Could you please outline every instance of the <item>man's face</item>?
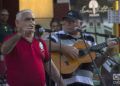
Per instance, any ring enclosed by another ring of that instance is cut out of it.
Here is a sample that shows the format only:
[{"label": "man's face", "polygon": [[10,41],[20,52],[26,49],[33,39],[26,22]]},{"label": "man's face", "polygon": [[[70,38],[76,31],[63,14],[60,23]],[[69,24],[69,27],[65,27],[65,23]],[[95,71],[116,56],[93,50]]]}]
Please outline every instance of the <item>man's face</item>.
[{"label": "man's face", "polygon": [[77,19],[76,21],[75,19],[75,25],[76,23],[75,28],[77,29],[81,29],[82,24],[83,24],[82,20]]},{"label": "man's face", "polygon": [[63,29],[69,33],[74,32],[75,32],[76,29],[80,29],[81,25],[82,25],[80,20],[78,19],[77,19],[73,21],[65,21],[64,19],[63,24]]},{"label": "man's face", "polygon": [[9,17],[9,13],[6,11],[2,11],[0,14],[0,21],[4,23],[6,23],[7,22]]},{"label": "man's face", "polygon": [[22,15],[21,19],[17,21],[16,26],[19,32],[21,29],[26,29],[26,28],[31,30],[25,34],[31,34],[32,32],[32,35],[35,31],[35,17],[33,13],[27,12],[23,14]]},{"label": "man's face", "polygon": [[63,28],[66,32],[70,33],[74,31],[75,29],[75,21],[71,21],[65,20],[63,22]]}]

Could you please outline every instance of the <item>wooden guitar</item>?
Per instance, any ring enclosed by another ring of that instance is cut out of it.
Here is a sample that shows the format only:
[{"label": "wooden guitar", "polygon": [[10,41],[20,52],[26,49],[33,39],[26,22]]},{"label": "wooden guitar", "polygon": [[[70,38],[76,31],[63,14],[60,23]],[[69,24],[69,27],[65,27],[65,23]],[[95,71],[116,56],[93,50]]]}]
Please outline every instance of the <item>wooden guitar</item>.
[{"label": "wooden guitar", "polygon": [[[85,45],[84,41],[77,41],[73,46],[80,50],[79,53],[80,54],[79,58],[75,59],[73,59],[70,57],[66,55],[62,55],[58,52],[53,52],[51,53],[51,57],[53,61],[57,67],[59,69],[60,73],[65,74],[69,74],[73,72],[83,63],[87,63],[92,62],[91,58],[94,60],[96,57],[96,52],[93,52],[99,50],[107,46],[107,43],[106,42],[90,47],[88,44]],[[87,45],[87,48],[86,46]]]}]

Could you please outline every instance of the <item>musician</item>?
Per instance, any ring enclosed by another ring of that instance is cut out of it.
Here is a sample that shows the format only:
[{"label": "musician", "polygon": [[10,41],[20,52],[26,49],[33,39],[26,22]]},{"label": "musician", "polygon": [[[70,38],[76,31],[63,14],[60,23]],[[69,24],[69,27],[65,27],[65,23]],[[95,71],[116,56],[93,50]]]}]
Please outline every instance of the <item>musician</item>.
[{"label": "musician", "polygon": [[[91,35],[87,34],[82,34],[75,29],[81,29],[83,20],[82,16],[76,11],[71,10],[70,12],[69,10],[65,17],[63,17],[63,26],[62,30],[54,33],[52,35],[49,39],[52,41],[51,44],[52,45],[48,45],[50,44],[48,40],[46,41],[48,46],[51,46],[51,51],[56,51],[60,52],[64,55],[69,56],[68,58],[76,59],[80,58],[79,55],[79,50],[75,47],[73,47],[73,44],[79,40],[83,40],[84,39],[86,43],[87,43],[91,46],[96,44],[93,37]],[[88,63],[84,63],[79,66],[72,74],[67,74],[67,75],[65,74],[63,75],[65,83],[69,86],[93,86],[93,80],[92,82],[93,74],[93,67],[92,62]],[[58,58],[60,58],[59,56]]]},{"label": "musician", "polygon": [[[45,68],[47,72],[54,81],[60,84],[60,86],[65,86],[63,82],[62,78],[60,78],[60,75],[57,69],[51,60],[49,56],[45,42],[41,39],[36,39],[34,38],[35,26],[35,17],[31,10],[27,9],[29,10],[23,10],[19,12],[16,16],[16,28],[17,32],[14,34],[10,36],[6,37],[6,38],[1,48],[1,52],[5,55],[5,57],[7,68],[7,80],[9,85],[12,86],[45,86]],[[50,66],[51,68],[51,75],[49,72]],[[50,65],[51,62],[51,66]]]}]

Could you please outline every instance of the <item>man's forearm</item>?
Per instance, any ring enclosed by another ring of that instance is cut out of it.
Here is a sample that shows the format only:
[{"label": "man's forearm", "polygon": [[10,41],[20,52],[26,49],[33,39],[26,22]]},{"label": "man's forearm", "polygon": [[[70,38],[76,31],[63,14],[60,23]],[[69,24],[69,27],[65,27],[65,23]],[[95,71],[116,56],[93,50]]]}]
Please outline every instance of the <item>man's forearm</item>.
[{"label": "man's forearm", "polygon": [[1,53],[3,54],[7,54],[12,51],[12,50],[15,46],[18,41],[21,37],[21,35],[17,34],[15,35],[11,38],[4,42],[1,47]]},{"label": "man's forearm", "polygon": [[45,65],[46,70],[50,77],[50,78],[56,82],[57,82],[58,85],[59,83],[59,86],[65,86],[64,83],[63,79],[58,70],[52,61],[52,59],[50,63],[50,61],[47,63]]},{"label": "man's forearm", "polygon": [[46,40],[46,45],[47,43],[48,48],[51,48],[51,51],[59,51],[60,47],[60,44],[52,42],[53,41]]},{"label": "man's forearm", "polygon": [[63,44],[56,43],[48,40],[46,40],[47,47],[52,49],[50,50],[52,51],[56,51],[64,53],[64,50],[69,46],[67,46]]}]

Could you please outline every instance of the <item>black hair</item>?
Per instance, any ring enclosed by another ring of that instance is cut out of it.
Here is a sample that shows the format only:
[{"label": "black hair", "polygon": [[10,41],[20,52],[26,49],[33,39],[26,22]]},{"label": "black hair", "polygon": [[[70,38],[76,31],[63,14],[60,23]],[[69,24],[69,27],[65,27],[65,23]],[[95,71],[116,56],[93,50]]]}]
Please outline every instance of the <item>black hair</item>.
[{"label": "black hair", "polygon": [[56,18],[52,18],[52,20],[50,22],[50,27],[51,27],[53,22],[55,22],[59,25],[61,25],[60,22],[60,20]]},{"label": "black hair", "polygon": [[9,13],[7,9],[1,9],[0,12],[1,13],[5,11]]}]

